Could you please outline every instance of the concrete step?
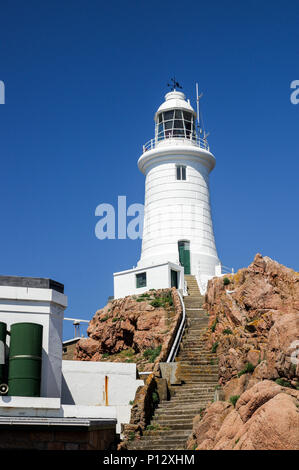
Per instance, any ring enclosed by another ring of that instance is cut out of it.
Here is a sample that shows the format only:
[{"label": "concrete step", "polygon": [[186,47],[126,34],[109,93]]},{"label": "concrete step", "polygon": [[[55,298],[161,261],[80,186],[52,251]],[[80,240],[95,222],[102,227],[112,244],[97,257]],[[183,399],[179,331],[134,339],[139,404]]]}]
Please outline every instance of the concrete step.
[{"label": "concrete step", "polygon": [[188,429],[186,430],[182,429],[184,430],[175,430],[177,431],[170,430],[158,431],[160,430],[155,431],[149,430],[151,431],[144,431],[144,436],[147,437],[153,438],[157,438],[160,436],[164,438],[162,439],[169,439],[177,437],[181,438],[184,437],[188,437],[190,433]]},{"label": "concrete step", "polygon": [[151,421],[152,426],[153,425],[159,425],[167,427],[172,428],[173,425],[176,425],[183,424],[181,425],[188,424],[192,427],[193,417],[170,416],[165,415],[163,416],[155,416],[155,419]]},{"label": "concrete step", "polygon": [[159,444],[152,444],[149,442],[144,445],[141,443],[136,445],[132,445],[127,449],[132,450],[161,450],[165,451],[172,450],[185,450],[185,446],[184,445],[180,443],[176,444],[166,444],[162,443],[158,445]]},{"label": "concrete step", "polygon": [[149,440],[152,445],[160,445],[167,442],[170,446],[181,444],[185,444],[187,440],[188,436],[188,434],[186,438],[186,436],[166,439],[158,438],[151,438],[150,440],[148,436],[141,436],[140,440],[138,441],[141,443],[145,442],[149,442]]},{"label": "concrete step", "polygon": [[161,408],[156,410],[155,415],[157,418],[166,416],[167,414],[167,417],[171,417],[184,416],[184,417],[193,419],[195,415],[199,413],[202,409],[202,407],[194,408],[195,407],[190,408],[186,410],[179,410],[168,408]]}]

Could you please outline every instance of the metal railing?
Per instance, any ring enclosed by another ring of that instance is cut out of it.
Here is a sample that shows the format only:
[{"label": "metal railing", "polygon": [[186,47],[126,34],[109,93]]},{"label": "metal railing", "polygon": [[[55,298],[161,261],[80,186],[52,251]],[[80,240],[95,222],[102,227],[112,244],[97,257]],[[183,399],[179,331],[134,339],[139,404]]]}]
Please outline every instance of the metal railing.
[{"label": "metal railing", "polygon": [[185,305],[181,294],[178,289],[177,292],[181,303],[182,309],[182,317],[181,322],[175,337],[173,344],[166,361],[167,363],[172,362],[173,362],[175,358],[179,348],[182,337],[184,331],[186,320],[186,318]]},{"label": "metal railing", "polygon": [[190,144],[204,149],[209,151],[209,146],[207,140],[196,136],[190,136],[190,137],[175,135],[177,136],[173,136],[169,135],[162,138],[158,137],[154,138],[147,142],[143,146],[143,153],[149,150],[156,148],[159,144],[163,144],[167,143],[175,145],[184,144]]},{"label": "metal railing", "polygon": [[233,267],[229,267],[222,265],[221,266],[221,273],[224,274],[234,274],[234,269]]}]

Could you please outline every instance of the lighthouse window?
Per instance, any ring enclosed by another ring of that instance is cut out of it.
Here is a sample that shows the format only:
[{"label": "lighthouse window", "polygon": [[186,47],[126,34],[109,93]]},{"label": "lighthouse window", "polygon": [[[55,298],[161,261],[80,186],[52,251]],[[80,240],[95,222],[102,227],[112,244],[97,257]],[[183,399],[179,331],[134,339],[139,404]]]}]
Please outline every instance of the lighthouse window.
[{"label": "lighthouse window", "polygon": [[157,125],[156,130],[157,134],[157,138],[159,141],[165,139],[174,137],[179,138],[187,138],[192,139],[196,137],[194,125],[194,117],[192,113],[178,109],[166,111],[159,114],[157,120]]},{"label": "lighthouse window", "polygon": [[177,180],[186,180],[186,167],[181,165],[176,167],[176,176]]},{"label": "lighthouse window", "polygon": [[171,120],[173,119],[173,111],[168,111],[164,113],[163,114],[164,121]]},{"label": "lighthouse window", "polygon": [[142,273],[136,274],[136,287],[139,288],[146,287],[146,272]]},{"label": "lighthouse window", "polygon": [[190,122],[192,121],[192,117],[191,113],[190,113],[183,111],[184,119],[186,121],[190,121]]}]

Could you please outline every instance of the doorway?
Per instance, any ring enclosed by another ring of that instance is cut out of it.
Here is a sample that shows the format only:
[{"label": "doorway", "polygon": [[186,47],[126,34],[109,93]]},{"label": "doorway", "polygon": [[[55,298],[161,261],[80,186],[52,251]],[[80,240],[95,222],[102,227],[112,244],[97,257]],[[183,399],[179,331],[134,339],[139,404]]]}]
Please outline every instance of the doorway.
[{"label": "doorway", "polygon": [[191,242],[182,240],[178,242],[179,258],[180,263],[184,268],[184,273],[186,274],[190,274],[190,243]]},{"label": "doorway", "polygon": [[178,286],[178,272],[174,270],[171,270],[171,287],[175,287],[177,290]]}]

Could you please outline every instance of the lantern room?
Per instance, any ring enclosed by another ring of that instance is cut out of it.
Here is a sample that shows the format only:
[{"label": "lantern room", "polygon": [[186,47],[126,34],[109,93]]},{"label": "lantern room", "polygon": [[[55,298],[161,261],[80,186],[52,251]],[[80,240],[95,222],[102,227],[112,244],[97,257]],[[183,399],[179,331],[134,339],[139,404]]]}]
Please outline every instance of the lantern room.
[{"label": "lantern room", "polygon": [[189,101],[186,101],[184,93],[175,90],[165,95],[165,102],[160,107],[155,115],[155,133],[156,141],[159,141],[170,138],[186,138],[192,140],[196,138],[196,114]]}]

